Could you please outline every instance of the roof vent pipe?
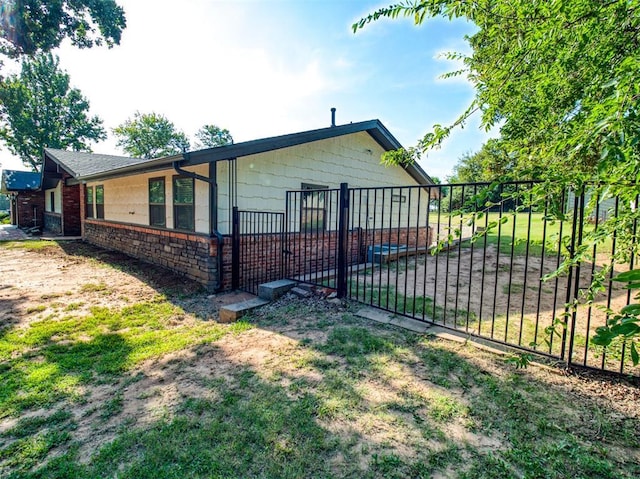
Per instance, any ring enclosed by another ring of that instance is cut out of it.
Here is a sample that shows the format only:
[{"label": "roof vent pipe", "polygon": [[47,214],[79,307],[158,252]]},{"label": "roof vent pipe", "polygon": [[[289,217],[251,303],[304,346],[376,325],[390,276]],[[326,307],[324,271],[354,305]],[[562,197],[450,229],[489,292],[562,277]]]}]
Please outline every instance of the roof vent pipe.
[{"label": "roof vent pipe", "polygon": [[336,108],[334,107],[332,107],[331,110],[331,127],[335,127],[336,126],[335,119]]}]

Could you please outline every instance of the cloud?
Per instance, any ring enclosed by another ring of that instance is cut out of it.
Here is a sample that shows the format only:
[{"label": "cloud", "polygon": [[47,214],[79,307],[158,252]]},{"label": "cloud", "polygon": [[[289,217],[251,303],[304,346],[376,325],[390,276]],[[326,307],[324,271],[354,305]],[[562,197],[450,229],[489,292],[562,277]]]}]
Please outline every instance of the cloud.
[{"label": "cloud", "polygon": [[[287,128],[294,127],[288,112],[322,94],[340,88],[338,76],[331,72],[349,70],[347,61],[337,61],[320,49],[293,42],[264,18],[257,18],[249,3],[185,2],[189,8],[176,9],[173,15],[150,13],[150,9],[175,8],[175,2],[123,1],[127,14],[128,26],[120,47],[109,49],[78,50],[67,45],[60,50],[61,62],[71,75],[73,81],[90,100],[93,111],[104,119],[108,129],[115,127],[138,110],[143,112],[154,111],[165,115],[190,136],[204,123],[213,123],[230,130],[237,141],[252,139],[265,135],[288,133]],[[276,47],[284,41],[294,45],[285,51]],[[112,139],[100,146],[112,149],[116,145]]]}]

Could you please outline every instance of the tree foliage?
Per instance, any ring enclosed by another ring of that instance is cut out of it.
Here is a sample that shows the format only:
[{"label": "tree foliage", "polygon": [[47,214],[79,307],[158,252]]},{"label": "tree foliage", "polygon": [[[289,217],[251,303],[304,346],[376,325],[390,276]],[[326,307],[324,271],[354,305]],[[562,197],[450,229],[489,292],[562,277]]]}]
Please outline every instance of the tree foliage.
[{"label": "tree foliage", "polygon": [[[640,364],[640,354],[638,350],[640,342],[636,341],[636,338],[640,338],[640,304],[632,303],[622,308],[618,314],[611,314],[608,319],[605,325],[601,326],[596,329],[596,334],[592,339],[593,343],[600,346],[609,346],[615,339],[620,337],[628,341],[631,359],[634,365]],[[636,269],[621,273],[612,279],[616,282],[626,283],[627,289],[636,290],[640,289],[640,270]],[[640,299],[640,293],[635,294],[635,300]]]},{"label": "tree foliage", "polygon": [[500,179],[510,178],[514,174],[516,159],[515,155],[511,155],[500,141],[496,139],[491,139],[484,144],[479,151],[472,153],[467,153],[460,157],[457,164],[453,167],[453,175],[448,178],[449,182],[456,183],[491,182]]},{"label": "tree foliage", "polygon": [[39,52],[46,52],[60,45],[64,38],[69,38],[73,44],[81,48],[104,44],[110,47],[120,43],[121,34],[126,25],[124,10],[113,0],[4,0],[0,6],[0,52],[13,58],[23,55],[33,55]]},{"label": "tree foliage", "polygon": [[[500,128],[500,145],[514,161],[512,176],[521,179],[543,179],[531,193],[530,201],[540,204],[558,197],[558,192],[570,188],[577,192],[587,191],[590,199],[583,211],[586,219],[594,209],[596,202],[615,197],[619,198],[617,213],[586,233],[581,246],[567,252],[565,267],[583,261],[592,261],[590,245],[616,235],[616,249],[612,262],[626,262],[640,251],[634,228],[640,218],[640,208],[636,208],[640,177],[640,0],[422,0],[405,2],[382,8],[354,24],[354,31],[379,18],[412,17],[417,25],[433,17],[462,18],[473,22],[478,28],[475,34],[466,37],[471,50],[470,54],[449,53],[448,57],[464,61],[464,69],[445,76],[465,75],[474,86],[475,94],[467,109],[450,125],[436,124],[421,140],[416,148],[418,154],[440,145],[453,129],[463,126],[472,115],[479,114],[484,128]],[[553,215],[562,220],[566,210],[562,202],[555,201]],[[602,280],[595,279],[587,298],[602,286]]]},{"label": "tree foliage", "polygon": [[[616,233],[618,249],[615,260],[624,261],[639,250],[634,235],[628,231],[640,215],[640,209],[634,207],[640,179],[640,0],[474,0],[462,2],[455,0],[423,0],[397,4],[378,10],[354,25],[354,31],[381,17],[411,16],[418,25],[431,17],[462,18],[473,21],[479,30],[466,38],[472,51],[469,55],[450,53],[449,57],[463,60],[465,68],[449,75],[466,75],[475,88],[475,95],[469,106],[452,124],[445,126],[437,124],[421,140],[415,150],[418,154],[441,143],[454,128],[464,125],[471,115],[479,113],[484,128],[500,128],[500,145],[514,161],[511,177],[521,179],[544,179],[532,193],[532,201],[543,202],[569,187],[578,192],[588,189],[591,204],[584,208],[585,214],[593,210],[595,201],[618,196],[621,205],[617,216],[599,225],[585,240],[598,241]],[[587,258],[583,249],[571,252],[571,262]],[[562,219],[563,211],[561,202],[555,202],[554,215]]]},{"label": "tree foliage", "polygon": [[41,162],[42,150],[46,147],[90,151],[89,142],[106,139],[106,133],[98,116],[89,116],[89,103],[78,89],[71,88],[69,75],[59,69],[59,59],[51,54],[39,54],[31,59],[23,61],[20,75],[12,75],[0,80],[0,136],[10,151],[21,159],[25,165],[36,171]]},{"label": "tree foliage", "polygon": [[145,113],[135,112],[133,119],[128,119],[123,123],[112,130],[118,139],[117,146],[122,147],[124,152],[134,157],[147,158],[154,158],[178,154],[189,150],[190,144],[188,137],[182,132],[176,129],[175,125],[164,116],[156,113]]},{"label": "tree foliage", "polygon": [[208,148],[228,145],[233,143],[233,138],[228,129],[223,129],[215,125],[209,124],[199,129],[195,136],[196,136],[198,148]]},{"label": "tree foliage", "polygon": [[381,17],[412,16],[418,25],[430,17],[465,18],[475,23],[479,31],[467,38],[472,52],[469,56],[450,52],[449,57],[463,59],[466,68],[450,75],[466,75],[475,87],[475,97],[463,114],[449,126],[436,125],[421,140],[418,150],[422,151],[440,144],[453,129],[464,124],[473,113],[480,113],[484,128],[499,127],[504,148],[519,158],[518,171],[531,177],[550,176],[566,179],[569,173],[580,179],[639,179],[638,156],[640,124],[638,117],[640,57],[640,6],[638,0],[554,0],[542,1],[520,0],[480,0],[461,2],[454,0],[427,0],[397,4],[381,9],[356,23],[354,31]]}]

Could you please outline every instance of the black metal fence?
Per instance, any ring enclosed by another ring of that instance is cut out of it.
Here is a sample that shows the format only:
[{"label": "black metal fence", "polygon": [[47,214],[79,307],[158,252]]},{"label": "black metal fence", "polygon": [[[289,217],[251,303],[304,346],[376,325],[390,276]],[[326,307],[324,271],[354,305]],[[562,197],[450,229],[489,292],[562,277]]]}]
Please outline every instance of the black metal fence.
[{"label": "black metal fence", "polygon": [[284,213],[243,211],[234,206],[232,217],[232,289],[241,289],[257,295],[259,284],[283,278],[284,274],[282,255],[283,249]]},{"label": "black metal fence", "polygon": [[288,278],[334,288],[336,287],[336,275],[338,270],[339,246],[338,238],[340,190],[334,189],[323,189],[319,190],[303,190],[287,192],[285,210],[285,242],[284,257],[285,269]]},{"label": "black metal fence", "polygon": [[[600,233],[605,220],[618,217],[621,211],[636,208],[616,197],[600,200],[588,188],[581,192],[549,191],[544,201],[533,204],[535,182],[492,185],[487,183],[376,188],[348,188],[344,184],[340,190],[295,191],[287,194],[284,268],[287,277],[337,289],[340,295],[377,308],[562,361],[568,365],[576,365],[640,376],[640,370],[632,365],[628,347],[624,341],[615,342],[605,350],[591,343],[595,330],[630,301],[630,291],[611,280],[615,275],[634,266],[634,252],[629,252],[626,264],[614,264],[612,258],[619,253],[616,236],[623,234],[636,238],[636,221],[620,226],[620,230],[587,245],[586,239]],[[592,283],[601,284],[594,290],[588,289]]]}]

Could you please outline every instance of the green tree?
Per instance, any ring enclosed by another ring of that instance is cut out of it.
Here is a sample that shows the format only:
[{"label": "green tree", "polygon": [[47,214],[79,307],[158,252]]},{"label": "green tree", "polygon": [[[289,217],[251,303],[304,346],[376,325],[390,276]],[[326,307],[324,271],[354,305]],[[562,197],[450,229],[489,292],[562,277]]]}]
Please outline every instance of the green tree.
[{"label": "green tree", "polygon": [[70,77],[66,72],[59,70],[59,59],[48,52],[22,62],[21,73],[0,79],[0,138],[7,146],[10,152],[20,158],[27,167],[36,171],[41,162],[43,147],[70,148],[77,151],[90,151],[89,142],[106,139],[106,135],[101,119],[96,116],[89,116],[89,102],[84,98],[79,90],[70,87]]},{"label": "green tree", "polygon": [[178,154],[189,150],[190,144],[188,137],[182,132],[177,130],[174,124],[161,114],[153,113],[143,114],[137,111],[132,119],[128,119],[123,123],[112,130],[118,139],[117,146],[122,147],[124,152],[134,157],[147,158],[154,158]]},{"label": "green tree", "polygon": [[[451,194],[448,202],[443,203],[444,207],[454,210],[462,209],[466,211],[483,210],[483,204],[487,202],[496,203],[500,202],[501,197],[507,196],[515,190],[513,185],[506,185],[497,188],[493,183],[498,181],[513,180],[515,165],[515,156],[508,153],[499,139],[491,139],[484,144],[479,151],[462,155],[453,169],[453,173],[448,179],[448,183],[489,183],[488,187],[471,187],[463,188],[459,186],[450,188]],[[509,205],[503,205],[508,211],[514,204],[509,201]]]},{"label": "green tree", "polygon": [[0,6],[0,52],[13,58],[23,55],[33,55],[39,52],[47,52],[59,46],[64,38],[69,38],[73,44],[81,48],[86,48],[105,43],[109,47],[120,43],[121,34],[126,25],[124,10],[113,0],[4,0]]},{"label": "green tree", "polygon": [[469,56],[451,52],[448,57],[462,59],[466,68],[448,75],[466,75],[475,87],[475,97],[465,112],[451,126],[434,125],[433,130],[424,136],[416,149],[421,152],[442,142],[453,128],[462,126],[474,112],[480,114],[485,128],[500,126],[502,145],[519,159],[517,166],[521,174],[526,173],[533,177],[545,176],[565,180],[601,179],[605,180],[639,178],[638,156],[640,124],[638,116],[640,57],[640,6],[637,0],[552,0],[542,1],[520,0],[479,0],[463,2],[456,0],[425,0],[399,4],[378,10],[354,25],[354,31],[381,17],[412,16],[418,25],[430,17],[465,18],[475,23],[479,30],[467,39],[472,52]]},{"label": "green tree", "polygon": [[453,169],[453,174],[448,178],[449,182],[455,183],[491,182],[499,179],[503,179],[511,176],[515,168],[515,157],[509,154],[499,140],[491,139],[484,144],[479,151],[473,153],[469,152],[461,156]]},{"label": "green tree", "polygon": [[[476,33],[466,38],[472,51],[469,55],[450,53],[449,58],[463,60],[464,68],[446,76],[465,75],[475,87],[475,95],[470,105],[452,124],[444,126],[437,124],[422,138],[415,150],[419,153],[440,144],[454,128],[464,125],[471,115],[479,114],[484,128],[500,127],[501,145],[516,159],[513,172],[521,178],[540,178],[545,180],[531,192],[531,201],[539,203],[559,197],[557,192],[569,187],[579,192],[587,190],[591,199],[584,211],[586,217],[592,212],[596,201],[614,197],[620,198],[618,212],[586,234],[581,247],[568,251],[564,267],[589,258],[590,245],[615,235],[617,246],[613,261],[626,262],[639,251],[634,225],[640,217],[640,208],[636,208],[640,173],[640,2],[636,0],[469,0],[423,0],[403,3],[380,9],[355,24],[354,31],[382,17],[410,16],[418,25],[433,17],[462,18],[473,22],[478,28]],[[593,281],[591,294],[601,286],[604,277],[600,276]],[[552,214],[563,217],[564,205],[558,203]]]},{"label": "green tree", "polygon": [[215,125],[205,125],[199,129],[195,136],[197,140],[197,148],[208,148],[228,145],[233,143],[233,138],[228,129],[222,129]]},{"label": "green tree", "polygon": [[[514,161],[511,177],[522,179],[543,179],[544,183],[535,187],[531,199],[539,203],[548,200],[554,202],[552,213],[562,218],[564,207],[557,199],[560,191],[571,188],[579,192],[588,189],[591,202],[585,210],[585,215],[593,210],[595,201],[617,196],[621,205],[618,216],[601,224],[596,232],[592,231],[585,241],[597,241],[616,232],[618,252],[615,259],[623,261],[639,250],[632,228],[633,222],[640,217],[640,209],[634,207],[638,189],[628,184],[640,180],[640,2],[636,0],[550,0],[542,1],[520,0],[422,0],[393,5],[376,11],[353,26],[355,30],[382,17],[411,16],[418,25],[432,17],[463,18],[473,22],[478,28],[476,33],[466,38],[472,52],[468,55],[450,52],[449,57],[463,60],[464,68],[446,76],[465,75],[475,87],[475,96],[466,110],[449,126],[436,125],[422,139],[414,150],[418,154],[441,143],[454,128],[463,126],[472,114],[479,114],[484,128],[500,128],[500,145]],[[587,247],[573,252],[570,261],[579,261]],[[393,161],[400,153],[391,153],[385,161]]]}]

